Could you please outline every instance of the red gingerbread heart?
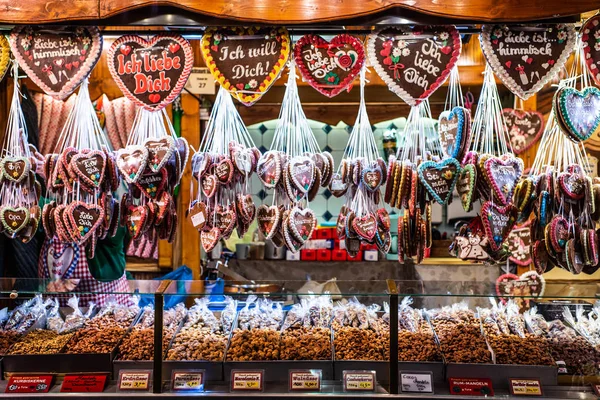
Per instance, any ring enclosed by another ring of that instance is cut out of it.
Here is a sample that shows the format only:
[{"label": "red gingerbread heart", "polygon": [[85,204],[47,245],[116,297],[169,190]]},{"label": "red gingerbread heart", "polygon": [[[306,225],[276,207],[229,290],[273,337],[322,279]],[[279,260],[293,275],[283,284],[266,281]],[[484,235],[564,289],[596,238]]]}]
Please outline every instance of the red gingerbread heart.
[{"label": "red gingerbread heart", "polygon": [[359,217],[355,217],[352,221],[352,227],[357,234],[364,239],[368,241],[372,241],[377,233],[377,220],[373,214],[369,213],[369,214]]}]

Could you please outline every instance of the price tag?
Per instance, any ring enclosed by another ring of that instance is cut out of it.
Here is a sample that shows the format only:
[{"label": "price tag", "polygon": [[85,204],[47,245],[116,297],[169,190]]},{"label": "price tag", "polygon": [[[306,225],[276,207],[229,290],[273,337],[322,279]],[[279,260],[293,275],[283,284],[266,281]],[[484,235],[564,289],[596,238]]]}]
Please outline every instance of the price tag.
[{"label": "price tag", "polygon": [[317,392],[321,391],[321,386],[322,370],[289,370],[289,391],[313,391]]},{"label": "price tag", "polygon": [[214,78],[210,72],[208,68],[192,68],[192,71],[186,83],[185,88],[194,94],[215,94],[215,82]]},{"label": "price tag", "polygon": [[412,372],[400,371],[400,388],[403,393],[433,393],[433,372]]},{"label": "price tag", "polygon": [[450,389],[450,393],[454,395],[477,396],[493,396],[494,394],[492,383],[490,379],[486,378],[449,378]]},{"label": "price tag", "polygon": [[510,378],[509,383],[511,394],[517,396],[543,396],[541,383],[539,379],[520,379]]},{"label": "price tag", "polygon": [[376,377],[376,371],[343,371],[343,385],[344,391],[375,391]]},{"label": "price tag", "polygon": [[103,392],[107,379],[107,374],[67,374],[64,378],[60,391],[61,392],[74,393],[91,392],[98,393]]},{"label": "price tag", "polygon": [[204,374],[205,370],[173,370],[172,375],[172,391],[204,391]]},{"label": "price tag", "polygon": [[231,377],[231,391],[264,391],[263,381],[264,375],[264,370],[232,370]]},{"label": "price tag", "polygon": [[558,368],[558,374],[568,374],[568,370],[564,361],[560,360],[555,362]]},{"label": "price tag", "polygon": [[53,378],[53,375],[12,375],[9,380],[4,393],[47,393],[51,387]]},{"label": "price tag", "polygon": [[150,385],[152,374],[152,370],[121,370],[119,374],[118,387],[119,391],[128,391],[132,390],[137,391],[147,391],[150,389]]}]

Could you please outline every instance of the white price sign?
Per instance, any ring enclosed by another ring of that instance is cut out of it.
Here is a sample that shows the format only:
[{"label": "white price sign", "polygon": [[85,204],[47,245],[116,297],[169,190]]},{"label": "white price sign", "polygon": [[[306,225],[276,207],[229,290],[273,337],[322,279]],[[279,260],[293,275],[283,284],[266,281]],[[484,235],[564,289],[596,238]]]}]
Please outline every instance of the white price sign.
[{"label": "white price sign", "polygon": [[208,68],[192,68],[192,71],[186,84],[185,88],[194,94],[207,94],[211,95],[215,94],[215,82],[214,78],[210,72]]},{"label": "white price sign", "polygon": [[400,385],[402,393],[433,393],[433,374],[430,372],[400,372]]}]

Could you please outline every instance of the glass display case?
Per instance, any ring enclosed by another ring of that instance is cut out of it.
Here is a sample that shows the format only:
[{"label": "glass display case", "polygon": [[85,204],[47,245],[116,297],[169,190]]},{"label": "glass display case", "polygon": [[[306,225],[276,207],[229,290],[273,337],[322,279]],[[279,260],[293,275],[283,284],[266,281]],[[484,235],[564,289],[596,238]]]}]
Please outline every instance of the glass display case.
[{"label": "glass display case", "polygon": [[544,394],[560,398],[593,396],[591,384],[596,383],[600,364],[600,309],[595,306],[598,288],[596,283],[546,283],[542,291],[533,286],[529,292],[509,295],[496,284],[474,282],[412,281],[331,281],[324,285],[309,281],[129,281],[129,290],[111,294],[93,290],[68,292],[54,282],[39,280],[1,279],[0,284],[1,318],[0,345],[3,385],[15,374],[55,374],[57,392],[64,374],[86,373],[108,374],[110,382],[104,391],[117,395],[122,373],[141,371],[148,374],[148,394],[193,389],[224,396],[257,391],[274,394],[333,394],[356,393],[390,396],[414,393],[441,395],[474,389],[464,383],[476,382],[479,395],[510,396],[516,385],[511,379],[542,387]]}]

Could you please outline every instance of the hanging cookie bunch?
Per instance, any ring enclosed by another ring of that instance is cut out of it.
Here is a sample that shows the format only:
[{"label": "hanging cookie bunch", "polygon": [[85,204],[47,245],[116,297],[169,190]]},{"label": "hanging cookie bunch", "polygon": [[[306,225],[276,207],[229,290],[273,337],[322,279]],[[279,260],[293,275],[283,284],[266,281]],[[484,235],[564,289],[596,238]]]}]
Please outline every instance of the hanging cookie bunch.
[{"label": "hanging cookie bunch", "polygon": [[337,221],[337,233],[340,240],[345,240],[346,249],[353,258],[359,251],[362,243],[375,244],[382,252],[387,253],[391,245],[390,227],[391,223],[389,214],[382,204],[381,189],[386,182],[386,174],[387,168],[384,161],[379,155],[364,101],[365,67],[360,71],[360,92],[361,98],[358,115],[345,150],[343,158],[329,186],[333,195],[337,197],[345,196],[346,200],[340,211]]},{"label": "hanging cookie bunch", "polygon": [[516,222],[518,215],[518,206],[513,203],[513,195],[523,172],[523,161],[512,154],[510,144],[507,140],[507,131],[502,114],[502,107],[492,71],[488,64],[485,69],[483,86],[472,125],[473,137],[472,150],[466,153],[462,161],[462,169],[459,176],[458,190],[463,207],[467,210],[471,208],[472,202],[479,198],[482,202],[481,216],[473,219],[471,223],[462,227],[454,243],[450,248],[450,253],[465,260],[485,260],[490,259],[499,260],[505,256],[504,243]]},{"label": "hanging cookie bunch", "polygon": [[595,228],[600,216],[600,184],[594,182],[588,174],[589,166],[583,141],[596,130],[600,120],[600,91],[590,86],[591,81],[586,68],[585,46],[579,45],[577,50],[570,77],[560,82],[559,87],[555,95],[553,108],[530,174],[536,185],[531,189],[533,200],[526,216],[532,215],[531,233],[532,237],[532,258],[537,271],[541,273],[548,271],[556,266],[577,274],[582,272],[590,274],[598,269],[598,238]]},{"label": "hanging cookie bunch", "polygon": [[0,160],[0,229],[8,238],[29,242],[37,230],[41,215],[41,211],[38,204],[41,194],[41,185],[36,179],[35,173],[37,164],[42,162],[34,157],[36,149],[29,145],[27,139],[27,129],[20,103],[21,94],[19,90],[18,73],[18,64],[14,61],[12,69],[14,81],[13,97],[11,103],[6,132],[3,142]]},{"label": "hanging cookie bunch", "polygon": [[196,195],[190,205],[189,212],[192,223],[201,233],[201,244],[206,252],[212,251],[220,239],[228,239],[236,228],[239,238],[246,233],[256,214],[256,207],[250,193],[250,180],[255,171],[260,154],[246,128],[233,102],[232,97],[226,89],[221,87],[214,104],[209,121],[200,149],[192,158],[192,173],[198,184]]},{"label": "hanging cookie bunch", "polygon": [[180,182],[189,156],[188,142],[183,138],[177,137],[165,108],[177,98],[187,81],[193,65],[193,52],[188,41],[177,34],[160,34],[146,40],[138,36],[124,35],[112,43],[107,55],[109,71],[124,95],[140,107],[128,137],[126,146],[117,153],[116,164],[130,190],[121,198],[121,224],[127,228],[133,240],[148,239],[153,243],[158,238],[173,242],[177,229],[178,219],[174,197],[174,190]]},{"label": "hanging cookie bunch", "polygon": [[118,189],[120,179],[109,143],[98,121],[97,115],[89,95],[87,79],[81,85],[72,110],[58,140],[56,153],[46,155],[45,172],[50,202],[44,206],[42,214],[43,225],[48,237],[57,237],[61,242],[73,243],[86,248],[88,257],[93,258],[97,240],[115,234],[118,225],[119,213],[119,206],[112,193]]},{"label": "hanging cookie bunch", "polygon": [[264,204],[257,208],[257,218],[259,230],[278,247],[285,245],[293,253],[297,253],[311,236],[317,225],[317,218],[309,203],[314,199],[321,187],[327,187],[333,176],[334,161],[330,153],[320,151],[316,140],[303,111],[298,94],[295,66],[292,61],[289,68],[289,76],[278,122],[270,150],[263,154],[257,162],[257,175],[266,188],[275,189],[271,206]]}]

